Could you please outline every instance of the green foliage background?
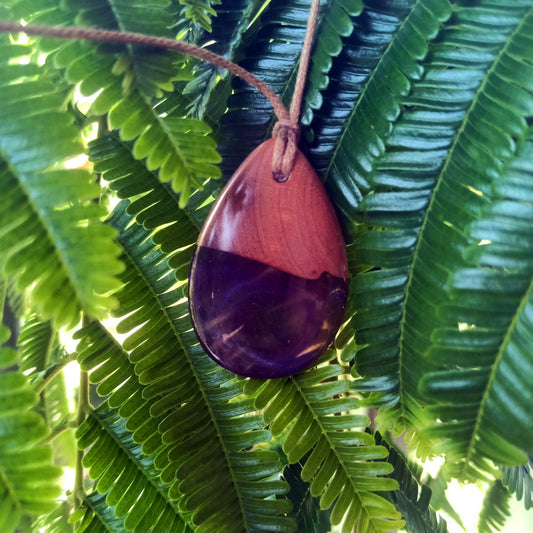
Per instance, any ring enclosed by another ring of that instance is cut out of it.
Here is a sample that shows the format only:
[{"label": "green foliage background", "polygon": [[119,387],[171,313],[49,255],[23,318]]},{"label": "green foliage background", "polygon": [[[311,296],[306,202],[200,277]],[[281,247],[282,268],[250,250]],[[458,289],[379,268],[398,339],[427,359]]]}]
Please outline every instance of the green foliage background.
[{"label": "green foliage background", "polygon": [[[275,117],[265,97],[220,69],[171,52],[129,46],[0,35],[0,295],[15,345],[0,349],[0,531],[103,532],[326,532],[336,525],[340,531],[381,532],[403,528],[410,532],[446,532],[448,524],[435,512],[442,509],[458,520],[443,493],[449,479],[484,484],[487,490],[478,531],[497,531],[505,521],[512,496],[531,508],[533,433],[533,7],[531,0],[333,0],[323,2],[304,103],[302,147],[325,184],[343,225],[352,276],[346,320],[335,342],[314,367],[285,379],[263,381],[238,378],[215,364],[204,354],[190,326],[185,283],[196,238],[211,204],[240,162],[270,134]],[[3,0],[0,19],[44,24],[88,26],[179,38],[202,44],[251,70],[289,103],[308,16],[309,1],[77,0]],[[82,369],[75,413],[69,406],[62,368],[76,358]],[[430,480],[415,458],[444,457],[444,466],[436,479]],[[76,469],[75,484],[64,492],[59,479],[65,467]],[[78,343],[75,353],[69,353],[59,333],[69,328]],[[411,450],[409,459],[394,438],[403,434]],[[84,166],[69,163],[82,152],[90,157]],[[379,408],[372,426],[366,408]]]}]

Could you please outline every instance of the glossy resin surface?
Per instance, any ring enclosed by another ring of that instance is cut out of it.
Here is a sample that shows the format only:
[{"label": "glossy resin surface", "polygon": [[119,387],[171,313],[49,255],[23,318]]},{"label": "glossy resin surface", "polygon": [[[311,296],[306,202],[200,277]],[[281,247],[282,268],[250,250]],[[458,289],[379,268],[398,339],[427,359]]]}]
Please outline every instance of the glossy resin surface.
[{"label": "glossy resin surface", "polygon": [[343,237],[335,212],[323,186],[310,164],[301,152],[297,152],[294,167],[287,182],[279,183],[273,179],[271,169],[275,139],[270,139],[254,150],[236,171],[215,204],[199,236],[198,245],[229,252],[255,260],[301,277],[317,278],[324,272],[343,278],[348,277],[346,255]]},{"label": "glossy resin surface", "polygon": [[272,378],[290,375],[307,367],[322,354],[333,339],[342,319],[348,293],[348,269],[343,238],[335,213],[321,182],[302,153],[298,151],[290,178],[283,184],[273,180],[271,168],[274,139],[260,145],[240,166],[213,207],[199,237],[189,276],[189,304],[194,327],[201,344],[210,356],[222,366],[238,374],[258,378]]},{"label": "glossy resin surface", "polygon": [[325,273],[315,279],[307,279],[284,272],[265,264],[230,253],[201,246],[197,248],[193,261],[190,282],[190,306],[196,332],[206,352],[222,366],[238,374],[256,378],[274,378],[289,375],[304,369],[320,356],[332,341],[341,323],[348,289],[346,280]]}]

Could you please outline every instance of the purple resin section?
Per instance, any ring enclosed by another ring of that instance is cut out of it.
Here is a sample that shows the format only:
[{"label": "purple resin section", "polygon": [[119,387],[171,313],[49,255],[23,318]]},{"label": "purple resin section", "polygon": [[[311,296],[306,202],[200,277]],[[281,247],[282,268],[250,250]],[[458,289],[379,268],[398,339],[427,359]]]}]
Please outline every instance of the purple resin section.
[{"label": "purple resin section", "polygon": [[318,279],[305,279],[276,269],[267,265],[227,252],[199,246],[194,254],[189,281],[189,303],[195,331],[204,349],[220,365],[239,375],[262,379],[288,376],[304,369],[320,356],[332,341],[341,323],[348,293],[348,281],[324,272]]}]

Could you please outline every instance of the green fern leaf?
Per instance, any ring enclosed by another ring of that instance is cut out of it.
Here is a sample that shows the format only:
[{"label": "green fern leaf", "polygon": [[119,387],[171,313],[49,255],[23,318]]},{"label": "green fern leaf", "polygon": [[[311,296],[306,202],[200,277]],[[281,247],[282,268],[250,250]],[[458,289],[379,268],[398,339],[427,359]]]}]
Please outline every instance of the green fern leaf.
[{"label": "green fern leaf", "polygon": [[[252,402],[242,399],[242,382],[213,363],[201,350],[191,329],[186,303],[181,298],[180,291],[173,288],[175,280],[158,246],[154,245],[139,225],[130,226],[131,219],[119,210],[113,222],[122,229],[120,240],[125,249],[127,269],[124,275],[125,287],[117,295],[121,303],[119,315],[125,316],[117,326],[118,332],[123,333],[136,329],[124,343],[138,378],[120,362],[125,356],[112,358],[99,342],[90,350],[84,349],[80,358],[83,368],[92,367],[91,380],[101,381],[99,393],[112,392],[109,401],[127,421],[126,426],[135,440],[143,444],[143,452],[153,455],[163,483],[168,485],[169,499],[176,500],[180,512],[201,531],[218,531],[222,522],[228,530],[259,531],[266,527],[274,527],[281,531],[294,531],[293,522],[282,515],[291,509],[286,498],[267,499],[285,493],[288,486],[277,478],[282,472],[276,453],[250,449],[269,438],[260,416],[253,414]],[[147,284],[145,291],[139,291],[139,283]],[[159,184],[164,195],[169,191]],[[148,414],[146,401],[150,402]],[[206,484],[208,478],[214,483]]]},{"label": "green fern leaf", "polygon": [[[379,265],[380,268],[359,276],[355,283],[355,300],[358,312],[353,321],[360,349],[356,359],[357,372],[366,378],[360,382],[359,390],[369,394],[369,403],[391,406],[381,411],[382,420],[397,431],[420,424],[420,398],[418,384],[423,372],[438,368],[433,357],[424,357],[434,329],[443,323],[438,306],[446,300],[447,273],[462,264],[460,247],[464,245],[460,229],[475,219],[484,199],[475,192],[488,189],[484,183],[496,170],[472,138],[471,130],[484,131],[486,93],[495,74],[492,64],[511,40],[512,32],[524,33],[518,28],[531,4],[510,2],[490,8],[506,16],[506,26],[496,17],[483,18],[487,10],[482,6],[465,7],[455,2],[453,16],[441,32],[439,39],[430,45],[426,63],[420,64],[425,74],[419,81],[413,80],[411,93],[401,100],[409,107],[394,124],[385,142],[385,153],[374,159],[371,173],[366,172],[372,191],[366,194],[359,207],[365,220],[371,225],[360,237],[360,265]],[[461,176],[477,177],[472,191],[466,188],[472,184],[458,175],[457,168],[463,168]],[[502,119],[503,131],[516,127],[516,120]],[[477,168],[468,170],[469,162],[477,162]],[[476,150],[476,156],[464,156],[470,150]],[[458,26],[465,28],[460,37],[456,30]],[[463,42],[476,43],[475,46],[461,46]],[[488,33],[486,24],[492,25],[494,29]],[[499,152],[504,143],[493,149]],[[450,219],[452,211],[458,218]]]},{"label": "green fern leaf", "polygon": [[[120,240],[128,255],[128,271],[125,288],[117,294],[121,304],[121,313],[129,315],[116,328],[123,333],[144,324],[127,338],[123,346],[130,354],[141,383],[146,385],[145,397],[159,396],[151,411],[151,416],[158,424],[167,451],[158,454],[155,464],[162,472],[162,481],[173,484],[169,489],[170,498],[179,499],[180,510],[191,513],[200,531],[209,531],[231,508],[231,516],[226,517],[227,527],[255,531],[267,524],[282,531],[293,531],[292,522],[278,515],[287,511],[287,500],[266,501],[266,497],[286,492],[286,485],[270,476],[282,465],[266,452],[243,451],[269,439],[260,416],[254,415],[251,402],[237,400],[242,393],[242,382],[210,360],[202,351],[191,328],[186,302],[181,299],[180,291],[170,291],[175,282],[159,250],[139,228],[128,227],[129,218],[117,214],[114,222],[121,230]],[[254,462],[263,457],[261,469],[244,469],[248,457]],[[207,475],[218,482],[212,485],[198,485]],[[143,280],[149,284],[145,293],[139,292],[138,282]],[[191,412],[206,413],[201,417],[190,417]],[[190,394],[191,388],[200,390],[201,394]],[[232,398],[236,404],[226,404]],[[137,287],[133,293],[130,286]],[[150,317],[145,315],[150,308]],[[147,337],[153,340],[147,344]]]},{"label": "green fern leaf", "polygon": [[509,493],[514,494],[518,501],[524,500],[525,509],[528,510],[533,507],[533,500],[532,496],[533,492],[533,457],[531,454],[527,465],[511,468],[505,467],[501,467],[503,475],[502,483],[505,486]]},{"label": "green fern leaf", "polygon": [[[4,18],[7,20],[23,20],[29,23],[48,25],[73,25],[76,12],[65,9],[65,5],[53,0],[34,1],[18,0],[4,0],[3,4],[8,11],[9,15]],[[57,39],[41,38],[36,40],[35,45],[37,54],[42,53],[46,54],[55,50],[61,45]]]},{"label": "green fern leaf", "polygon": [[53,328],[50,322],[42,322],[36,315],[32,315],[23,322],[18,340],[19,350],[19,368],[31,381],[34,390],[40,391],[40,400],[36,411],[41,414],[52,431],[63,428],[69,423],[70,413],[66,392],[65,377],[61,371],[65,365],[72,361],[73,357],[69,355],[60,347],[57,333]]},{"label": "green fern leaf", "polygon": [[501,530],[507,519],[510,514],[509,505],[510,494],[498,479],[489,489],[484,498],[482,507],[479,518],[478,529],[478,533],[493,533]]},{"label": "green fern leaf", "polygon": [[[209,136],[211,129],[204,122],[186,117],[184,106],[185,100],[175,92],[170,101],[168,92],[173,91],[173,80],[190,78],[190,72],[183,62],[178,66],[176,53],[149,50],[133,46],[124,48],[102,47],[93,43],[75,41],[63,44],[53,53],[53,61],[56,68],[65,69],[65,76],[69,83],[78,84],[83,95],[91,96],[100,91],[89,112],[98,115],[107,114],[111,127],[119,129],[122,138],[128,140],[136,139],[135,154],[138,159],[146,159],[150,169],[159,171],[161,181],[170,181],[175,190],[182,193],[181,206],[186,205],[191,188],[199,188],[205,178],[220,176],[220,172],[215,165],[220,159],[216,151],[214,142]],[[109,2],[102,0],[97,4],[91,2],[83,5],[78,18],[81,22],[104,27],[109,24],[113,29],[136,30],[158,35],[167,35],[171,24],[170,14],[160,5],[147,7],[143,2],[136,3],[116,1]]]},{"label": "green fern leaf", "polygon": [[[231,90],[231,77],[228,71],[209,63],[201,62],[194,67],[194,79],[184,88],[183,93],[190,96],[189,113],[193,116],[200,118],[208,116],[210,120],[218,120],[226,109],[226,101]],[[252,19],[256,15],[257,7],[254,2],[250,2],[246,0],[238,0],[218,11],[208,38],[213,43],[209,46],[209,50],[235,62],[242,45],[244,33]]]},{"label": "green fern leaf", "polygon": [[205,31],[210,32],[212,31],[212,22],[211,17],[217,17],[217,11],[211,6],[215,5],[219,5],[223,2],[220,0],[178,0],[180,5],[184,7],[183,12],[184,15],[195,23],[201,26]]},{"label": "green fern leaf", "polygon": [[[80,136],[67,114],[58,110],[62,104],[61,97],[50,83],[31,80],[40,70],[32,65],[8,64],[13,52],[11,45],[2,45],[0,75],[0,189],[9,192],[1,196],[0,242],[5,258],[4,270],[7,274],[16,278],[20,290],[32,286],[31,295],[35,304],[45,318],[52,318],[57,325],[74,325],[79,319],[81,309],[96,317],[103,317],[114,302],[108,293],[119,285],[114,276],[122,269],[116,258],[118,250],[113,241],[114,232],[99,221],[105,210],[89,202],[100,192],[88,173],[81,170],[67,170],[53,167],[59,160],[79,154],[81,147]],[[48,126],[49,122],[55,124],[52,132]]]},{"label": "green fern leaf", "polygon": [[[153,468],[153,455],[164,446],[156,428],[146,422],[150,420],[150,409],[155,400],[142,398],[144,387],[139,384],[134,369],[119,343],[97,321],[86,325],[75,334],[81,340],[78,349],[81,368],[90,372],[90,381],[98,384],[97,391],[100,396],[108,397],[106,403],[89,417],[79,429],[80,446],[84,446],[95,440],[103,444],[102,453],[94,453],[83,461],[91,467],[90,474],[98,483],[97,487],[105,492],[101,495],[97,492],[87,495],[82,508],[70,520],[79,523],[77,531],[84,531],[88,528],[107,528],[111,531],[126,531],[123,516],[117,518],[115,509],[108,507],[107,496],[113,491],[109,501],[115,504],[118,493],[109,485],[109,479],[123,485],[131,472],[141,480],[141,485],[124,487],[130,498],[135,496],[135,491],[149,489],[150,494],[139,505],[145,506],[149,496],[160,505],[159,516],[149,515],[155,521],[159,517],[158,527],[164,524],[166,519],[172,519],[175,525],[188,530],[179,514],[169,501],[168,487],[162,484]],[[118,471],[114,467],[115,462],[105,462],[106,453],[114,453],[122,458]],[[127,420],[131,433],[124,428],[124,424],[118,417],[119,412]],[[142,442],[142,453],[135,443]],[[156,431],[149,435],[149,430]]]},{"label": "green fern leaf", "polygon": [[[80,341],[78,349],[81,368],[89,372],[90,382],[97,384],[97,394],[107,398],[106,402],[91,415],[80,427],[78,434],[80,447],[86,447],[97,442],[100,449],[85,457],[85,464],[90,467],[89,475],[97,482],[96,488],[103,493],[103,502],[97,510],[90,506],[72,520],[82,520],[79,528],[94,520],[94,515],[106,514],[99,519],[119,526],[124,530],[122,510],[119,509],[120,518],[116,516],[116,509],[106,510],[107,504],[115,506],[121,493],[111,487],[128,483],[129,475],[137,476],[138,484],[124,486],[124,492],[129,491],[128,499],[135,498],[135,492],[146,488],[161,508],[159,517],[162,525],[168,518],[188,530],[184,524],[183,515],[169,497],[169,485],[161,482],[159,472],[154,469],[153,458],[169,452],[157,430],[157,421],[152,418],[151,410],[158,399],[157,395],[145,398],[146,387],[140,384],[133,365],[119,343],[96,321],[83,326],[75,335]],[[122,457],[117,470],[108,459],[109,453]],[[119,416],[126,420],[125,425]],[[146,500],[139,505],[146,505]]]},{"label": "green fern leaf", "polygon": [[27,299],[24,293],[22,293],[16,289],[16,282],[8,277],[4,277],[2,282],[5,283],[5,287],[6,303],[7,305],[14,315],[16,319],[20,320],[25,312],[25,310],[27,307]]},{"label": "green fern leaf", "polygon": [[[533,452],[533,419],[529,414],[533,405],[533,397],[527,385],[533,377],[528,346],[533,324],[533,262],[530,256],[532,242],[529,229],[533,226],[533,202],[531,180],[533,165],[531,158],[532,141],[526,140],[506,167],[501,170],[499,178],[490,192],[494,202],[481,207],[478,218],[468,228],[471,235],[471,246],[466,248],[465,255],[476,267],[457,269],[450,277],[450,301],[442,309],[440,315],[445,324],[452,324],[469,317],[469,325],[461,329],[449,327],[435,329],[429,356],[447,369],[425,375],[420,387],[435,403],[429,410],[430,415],[442,421],[428,430],[429,434],[445,438],[444,450],[453,442],[454,451],[448,455],[447,461],[456,476],[476,478],[488,459],[505,466],[516,466],[527,461],[525,452]],[[453,416],[449,408],[451,396],[463,406],[460,412]],[[510,183],[523,182],[524,186],[516,185],[511,198],[506,195]],[[484,246],[478,245],[481,233],[491,243]],[[481,293],[484,299],[483,310],[478,304]],[[488,463],[485,469],[492,474],[493,468]],[[502,53],[502,65],[506,60],[506,55]],[[523,31],[528,31],[526,18]],[[533,95],[530,107],[533,113]],[[509,48],[514,47],[511,39]],[[465,360],[465,354],[472,354]]]},{"label": "green fern leaf", "polygon": [[[290,5],[280,0],[274,0],[262,14],[257,26],[253,26],[254,38],[249,47],[244,50],[244,58],[238,63],[244,68],[269,85],[280,97],[286,105],[290,89],[285,90],[295,70],[303,42],[308,15],[308,5]],[[222,158],[221,167],[224,177],[228,179],[252,150],[258,146],[265,140],[273,122],[274,117],[271,105],[264,96],[238,78],[232,81],[232,93],[227,102],[228,111],[222,118],[220,124],[222,137],[219,147]],[[245,128],[246,136],[241,135]]]},{"label": "green fern leaf", "polygon": [[154,469],[152,461],[141,452],[141,447],[134,442],[130,433],[116,411],[111,409],[104,403],[91,413],[77,431],[78,445],[83,449],[91,448],[83,457],[83,466],[89,469],[89,475],[96,483],[97,491],[106,495],[106,502],[116,518],[124,519],[124,529],[128,531],[175,531],[190,532],[191,530],[169,500],[168,490],[160,481],[158,472]]},{"label": "green fern leaf", "polygon": [[[441,22],[447,19],[450,13],[449,3],[436,0],[421,1],[415,3],[392,38],[367,82],[356,104],[353,108],[330,160],[327,175],[331,183],[330,188],[336,188],[342,195],[343,203],[338,207],[353,218],[357,206],[362,198],[360,191],[369,189],[367,175],[371,170],[373,161],[384,152],[384,140],[391,132],[391,123],[395,121],[400,113],[399,105],[402,97],[407,95],[412,83],[422,76],[421,62],[427,54],[428,42],[438,35]],[[392,5],[392,10],[396,16],[406,10],[401,6]],[[381,99],[379,106],[374,101],[371,94],[379,94]],[[334,198],[340,196],[333,189]]]},{"label": "green fern leaf", "polygon": [[[172,20],[169,12],[165,9],[170,2],[166,1],[147,3],[142,1],[104,0],[67,0],[64,5],[77,13],[75,21],[77,25],[98,27],[104,29],[134,32],[169,38],[173,37],[171,30]],[[176,64],[176,54],[169,51],[132,45],[126,45],[117,49],[126,48],[127,52],[119,57],[114,67],[114,73],[124,73],[123,86],[127,88],[133,85],[138,88],[143,95],[161,97],[164,91],[173,91],[173,86],[171,81],[175,76],[177,71]]]},{"label": "green fern leaf", "polygon": [[353,33],[355,17],[360,14],[363,9],[363,4],[361,0],[350,0],[338,2],[328,2],[324,7],[323,13],[319,21],[319,25],[314,42],[314,50],[312,56],[312,62],[306,83],[301,121],[305,125],[310,125],[313,117],[313,111],[321,108],[323,104],[322,94],[330,84],[331,80],[329,74],[333,64],[333,58],[338,57],[343,49],[343,38],[349,37]]},{"label": "green fern leaf", "polygon": [[358,407],[357,399],[348,395],[350,384],[343,374],[342,367],[333,363],[332,354],[328,352],[317,366],[292,377],[264,382],[251,380],[247,389],[248,393],[255,395],[255,407],[262,411],[273,435],[282,435],[283,449],[290,463],[303,461],[302,479],[310,483],[311,496],[320,497],[320,505],[324,510],[333,506],[331,514],[331,524],[343,523],[342,532],[352,531],[356,523],[361,531],[380,532],[402,526],[399,514],[390,503],[373,492],[397,489],[397,482],[380,476],[388,475],[392,469],[388,463],[373,461],[387,456],[387,449],[375,445],[373,437],[363,429],[370,423],[366,416],[354,413]]},{"label": "green fern leaf", "polygon": [[[111,126],[120,130],[120,135],[123,140],[136,140],[134,146],[134,154],[137,159],[145,159],[149,170],[159,170],[159,179],[164,182],[171,182],[174,190],[182,193],[179,205],[184,206],[187,202],[191,187],[195,188],[200,187],[205,178],[218,177],[220,172],[214,165],[221,159],[215,150],[215,143],[208,135],[212,129],[204,122],[186,117],[184,111],[175,99],[152,103],[146,100],[140,91],[131,88],[127,94],[123,93],[119,77],[113,75],[112,59],[97,57],[85,44],[73,43],[56,55],[56,64],[67,68],[67,76],[74,82],[81,82],[80,88],[88,96],[103,86],[103,90],[94,101],[93,110],[96,114],[109,113],[109,121]],[[130,109],[136,109],[136,113],[131,114]]]},{"label": "green fern leaf", "polygon": [[102,495],[97,492],[93,492],[84,496],[82,507],[73,515],[70,521],[79,523],[76,529],[76,533],[123,533],[126,531],[124,527],[124,520],[116,517],[111,509],[106,505],[105,495]]},{"label": "green fern leaf", "polygon": [[[48,433],[48,429],[42,417],[31,410],[35,404],[37,399],[24,375],[18,370],[6,370],[16,363],[17,355],[14,350],[2,348],[0,352],[0,505],[0,528],[7,533],[14,532],[23,515],[36,515],[49,512],[57,505],[55,499],[62,493],[58,483],[62,470],[53,465],[51,448],[40,443]],[[6,328],[2,327],[2,337],[5,337]]]},{"label": "green fern leaf", "polygon": [[294,463],[285,467],[283,474],[284,479],[290,484],[290,490],[287,496],[293,503],[293,510],[292,515],[295,519],[297,524],[297,531],[304,531],[307,533],[329,533],[331,529],[330,518],[331,511],[320,508],[320,502],[319,498],[312,496],[310,490],[310,484],[301,480],[301,475],[302,467],[300,463]]},{"label": "green fern leaf", "polygon": [[[305,34],[309,11],[309,3],[288,4],[282,0],[275,0],[269,3],[269,8],[262,13],[258,21],[250,30],[254,36],[243,35],[245,42],[251,41],[243,52],[244,56],[239,64],[267,83],[280,97],[285,104],[289,104],[296,77],[298,62]],[[219,148],[222,158],[221,168],[224,176],[229,178],[239,165],[251,151],[264,141],[270,132],[274,117],[271,106],[263,96],[240,80],[236,79],[232,82],[233,91],[227,102],[228,112],[221,118],[221,130],[222,138]],[[331,57],[338,53],[341,36],[351,33],[353,16],[361,11],[361,4],[359,0],[340,1],[322,4],[314,51],[311,58],[312,64],[302,111],[302,115],[308,122],[312,115],[311,109],[318,108],[321,104],[320,92],[327,86],[329,80],[327,74],[331,67]],[[242,135],[244,129],[247,135]]]},{"label": "green fern leaf", "polygon": [[[339,55],[331,54],[331,66],[322,60],[322,53],[313,61],[312,72],[316,69],[315,64],[326,71],[329,66],[326,89],[323,82],[316,85],[320,91],[322,104],[319,112],[315,108],[321,101],[310,96],[309,104],[315,112],[311,113],[309,109],[303,110],[303,119],[306,123],[311,115],[312,138],[308,135],[309,158],[318,174],[324,174],[327,170],[337,144],[341,140],[354,106],[401,22],[413,2],[385,3],[378,0],[364,1],[364,10],[359,15],[351,18],[353,29],[350,35],[345,21],[333,19],[332,22],[346,30],[342,33],[342,49]],[[352,14],[357,15],[359,8],[356,2],[338,2],[342,7],[348,5]],[[338,201],[331,188],[333,202]],[[326,40],[330,31],[325,31]],[[328,189],[330,185],[326,182]]]},{"label": "green fern leaf", "polygon": [[429,486],[421,483],[420,476],[421,468],[417,465],[409,462],[396,447],[386,442],[380,434],[376,432],[375,437],[376,443],[389,449],[389,455],[386,461],[394,466],[394,471],[388,476],[398,482],[399,488],[395,491],[387,492],[386,496],[402,514],[402,518],[406,521],[406,529],[411,533],[448,533],[446,521],[439,517],[430,504],[432,492]]},{"label": "green fern leaf", "polygon": [[198,45],[199,43],[204,42],[205,31],[200,24],[194,23],[194,21],[186,15],[184,6],[180,2],[180,0],[171,0],[170,5],[167,9],[170,13],[173,21],[172,25],[172,29],[176,37],[192,44]]},{"label": "green fern leaf", "polygon": [[69,516],[70,510],[67,501],[64,501],[55,508],[52,512],[40,516],[32,522],[31,529],[31,533],[42,533],[44,530],[47,533],[72,533],[72,526],[69,522]]},{"label": "green fern leaf", "polygon": [[25,320],[19,336],[18,343],[20,347],[19,352],[19,367],[25,374],[33,378],[38,374],[44,371],[52,364],[56,362],[57,358],[58,339],[57,334],[50,323],[41,321],[35,314]]},{"label": "green fern leaf", "polygon": [[[152,171],[148,170],[144,164],[133,157],[131,145],[120,141],[115,135],[110,134],[99,138],[91,142],[89,148],[90,159],[94,162],[95,168],[110,183],[110,187],[122,199],[132,199],[127,209],[128,214],[134,216],[137,222],[150,230],[156,230],[153,236],[154,241],[161,246],[163,252],[173,254],[169,259],[170,266],[175,269],[179,280],[187,277],[193,250],[192,246],[196,240],[201,226],[213,201],[212,191],[219,188],[218,183],[212,181],[207,183],[203,190],[194,191],[186,209],[181,209],[178,198],[169,187],[160,183]],[[180,251],[174,254],[175,249]]]}]

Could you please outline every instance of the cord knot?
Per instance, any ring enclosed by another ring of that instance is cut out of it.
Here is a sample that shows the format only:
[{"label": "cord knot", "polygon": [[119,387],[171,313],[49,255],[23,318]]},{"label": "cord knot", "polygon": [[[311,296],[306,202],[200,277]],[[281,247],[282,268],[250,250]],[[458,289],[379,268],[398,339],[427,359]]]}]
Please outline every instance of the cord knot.
[{"label": "cord knot", "polygon": [[275,125],[273,129],[273,136],[276,140],[273,154],[272,165],[273,178],[280,183],[284,183],[289,179],[291,171],[293,167],[297,149],[297,145],[300,137],[300,128],[290,121],[280,120]]}]

